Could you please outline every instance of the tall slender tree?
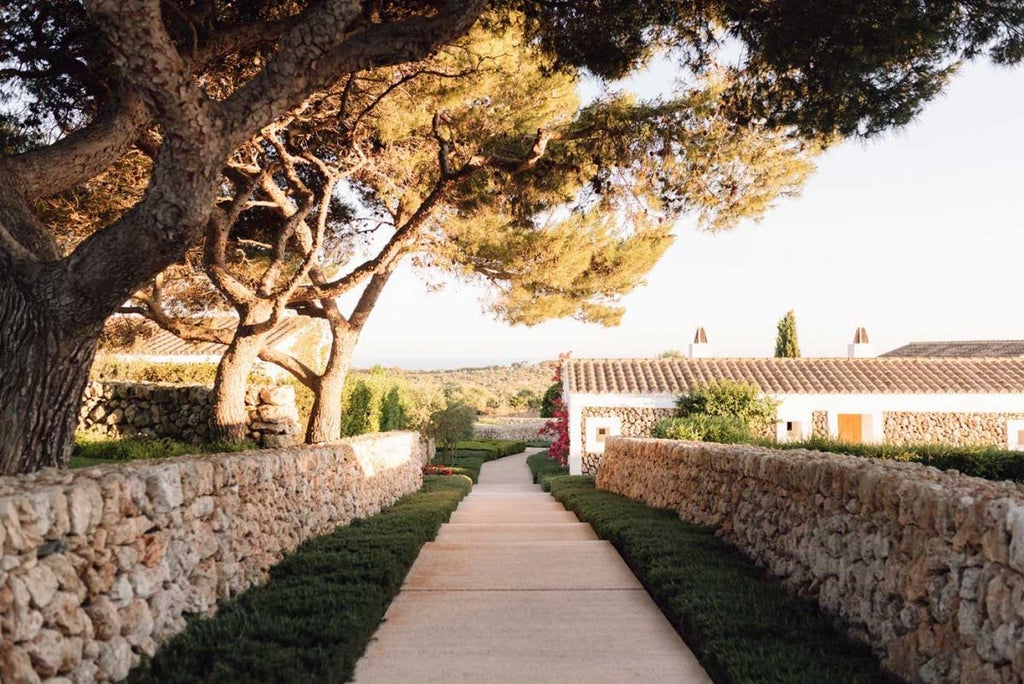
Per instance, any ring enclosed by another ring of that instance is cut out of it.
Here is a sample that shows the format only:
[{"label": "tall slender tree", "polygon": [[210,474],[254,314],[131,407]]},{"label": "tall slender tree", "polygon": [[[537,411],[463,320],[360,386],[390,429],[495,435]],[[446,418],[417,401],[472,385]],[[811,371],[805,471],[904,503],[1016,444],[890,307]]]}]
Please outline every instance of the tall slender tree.
[{"label": "tall slender tree", "polygon": [[777,325],[777,333],[775,353],[775,357],[780,358],[797,358],[801,356],[797,336],[797,330],[794,310],[789,310],[779,321]]}]

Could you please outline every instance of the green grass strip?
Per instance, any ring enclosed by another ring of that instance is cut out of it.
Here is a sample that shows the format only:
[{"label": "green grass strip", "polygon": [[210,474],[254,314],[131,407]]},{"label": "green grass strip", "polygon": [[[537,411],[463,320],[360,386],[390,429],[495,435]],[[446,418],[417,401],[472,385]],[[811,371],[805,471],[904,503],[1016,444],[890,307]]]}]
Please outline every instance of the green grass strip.
[{"label": "green grass strip", "polygon": [[166,438],[107,438],[89,435],[77,435],[69,467],[77,468],[144,459],[165,458],[190,454],[235,452],[256,449],[257,445],[249,440],[238,443],[217,442],[193,444]]},{"label": "green grass strip", "polygon": [[336,529],[333,533],[307,541],[270,570],[270,582],[247,590],[221,606],[216,617],[193,620],[187,628],[162,646],[154,658],[132,671],[128,681],[141,683],[244,682],[342,682],[351,679],[355,666],[424,543],[435,538],[437,531],[472,487],[467,477],[426,476],[421,490],[406,496],[380,514]]},{"label": "green grass strip", "polygon": [[673,510],[656,509],[607,491],[596,489],[593,478],[557,474],[549,465],[553,460],[529,459],[536,478],[583,521],[590,523],[601,538],[611,541],[714,680],[718,682],[776,682],[817,684],[823,682],[895,682],[884,674],[870,650],[841,634],[815,604],[793,596],[736,550],[715,536],[713,529],[685,524]]}]

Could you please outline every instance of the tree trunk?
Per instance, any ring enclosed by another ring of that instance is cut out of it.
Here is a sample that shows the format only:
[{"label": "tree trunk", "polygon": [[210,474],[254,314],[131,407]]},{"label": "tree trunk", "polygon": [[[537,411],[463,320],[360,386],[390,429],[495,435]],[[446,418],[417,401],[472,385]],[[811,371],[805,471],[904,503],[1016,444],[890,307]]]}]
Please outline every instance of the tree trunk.
[{"label": "tree trunk", "polygon": [[82,397],[97,345],[99,329],[92,325],[68,334],[52,315],[50,306],[35,300],[10,279],[0,279],[0,358],[5,363],[0,378],[0,474],[7,475],[31,472],[43,467],[66,467],[72,451]]},{"label": "tree trunk", "polygon": [[248,438],[249,420],[245,400],[249,376],[267,336],[267,333],[245,334],[246,325],[242,324],[218,365],[212,396],[213,406],[213,422],[211,426],[211,437],[213,441],[222,441],[232,443],[240,443]]},{"label": "tree trunk", "polygon": [[343,322],[331,323],[332,339],[331,348],[325,370],[319,379],[306,433],[306,442],[310,444],[330,443],[341,438],[342,408],[342,399],[345,380],[350,369],[352,357],[359,333],[350,329]]}]

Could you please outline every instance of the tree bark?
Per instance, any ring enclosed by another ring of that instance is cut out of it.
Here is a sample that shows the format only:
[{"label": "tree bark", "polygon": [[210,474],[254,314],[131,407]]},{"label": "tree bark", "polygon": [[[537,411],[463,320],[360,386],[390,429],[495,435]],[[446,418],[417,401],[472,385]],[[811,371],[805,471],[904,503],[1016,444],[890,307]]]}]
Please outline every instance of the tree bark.
[{"label": "tree bark", "polygon": [[306,443],[313,444],[328,443],[341,439],[342,401],[345,380],[350,369],[353,352],[358,340],[359,331],[350,329],[344,321],[336,322],[331,320],[332,336],[332,343],[326,367],[318,382],[306,432]]},{"label": "tree bark", "polygon": [[68,334],[46,301],[40,302],[10,278],[0,278],[0,359],[4,360],[3,372],[0,376],[0,474],[7,475],[33,471],[43,467],[66,467],[71,455],[81,400],[95,352],[98,330],[81,330]]},{"label": "tree bark", "polygon": [[243,323],[225,352],[218,366],[212,395],[213,409],[213,422],[211,426],[211,438],[215,441],[238,443],[248,438],[249,417],[247,412],[245,399],[249,375],[265,342],[268,332],[245,334],[249,326]]}]

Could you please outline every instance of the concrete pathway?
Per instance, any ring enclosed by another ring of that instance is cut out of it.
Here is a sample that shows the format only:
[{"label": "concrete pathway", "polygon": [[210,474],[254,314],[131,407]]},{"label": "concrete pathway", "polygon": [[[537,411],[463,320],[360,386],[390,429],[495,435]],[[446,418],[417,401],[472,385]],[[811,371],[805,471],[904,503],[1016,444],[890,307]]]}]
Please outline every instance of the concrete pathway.
[{"label": "concrete pathway", "polygon": [[485,463],[478,483],[441,530],[436,540],[425,545],[357,668],[354,680],[359,684],[442,682],[548,682],[569,683],[671,682],[681,684],[711,681],[614,548],[533,482],[525,461],[527,453]]}]

